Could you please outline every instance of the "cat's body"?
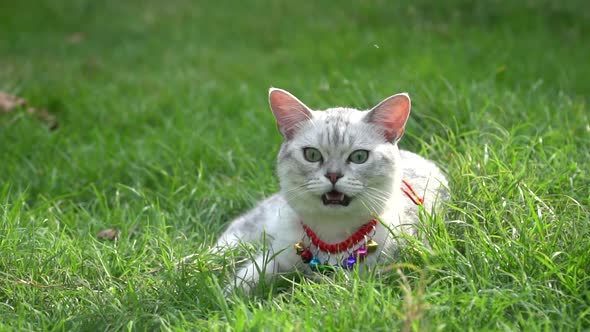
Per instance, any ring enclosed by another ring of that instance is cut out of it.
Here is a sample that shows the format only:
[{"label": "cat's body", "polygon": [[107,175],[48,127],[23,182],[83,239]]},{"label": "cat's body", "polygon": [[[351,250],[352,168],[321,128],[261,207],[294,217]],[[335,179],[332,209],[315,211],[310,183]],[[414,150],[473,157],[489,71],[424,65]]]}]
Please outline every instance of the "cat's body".
[{"label": "cat's body", "polygon": [[[279,89],[270,89],[271,107],[285,140],[279,153],[277,166],[281,191],[262,202],[255,208],[233,221],[217,242],[217,247],[230,247],[242,242],[258,242],[263,240],[270,255],[262,254],[236,274],[236,285],[248,289],[259,280],[262,268],[267,279],[278,273],[298,270],[311,273],[310,265],[293,248],[294,244],[301,241],[322,264],[339,265],[357,249],[366,247],[369,239],[378,243],[378,250],[365,256],[359,267],[374,265],[378,259],[394,254],[400,243],[395,234],[414,234],[419,208],[411,198],[402,191],[402,179],[411,185],[416,193],[423,198],[424,211],[438,210],[442,201],[448,199],[447,182],[441,171],[431,162],[413,153],[399,150],[397,144],[402,135],[410,109],[410,100],[406,94],[394,95],[367,112],[346,108],[334,108],[323,111],[313,111],[287,92]],[[335,253],[324,252],[313,245],[302,224],[306,224],[326,244],[335,244],[345,240],[375,217],[380,221],[363,240]],[[275,254],[270,262],[264,261]]]}]

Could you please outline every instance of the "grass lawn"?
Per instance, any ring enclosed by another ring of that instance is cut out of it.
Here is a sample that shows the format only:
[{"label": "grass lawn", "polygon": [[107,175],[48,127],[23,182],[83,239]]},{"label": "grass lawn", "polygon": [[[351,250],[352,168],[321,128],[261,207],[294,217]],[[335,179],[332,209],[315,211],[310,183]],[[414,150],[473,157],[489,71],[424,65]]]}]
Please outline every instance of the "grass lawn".
[{"label": "grass lawn", "polygon": [[[419,1],[203,1],[28,0],[0,2],[0,91],[23,97],[35,108],[47,110],[60,125],[55,131],[22,108],[0,112],[0,330],[150,330],[385,331],[586,330],[590,327],[590,8],[585,1]],[[286,88],[316,109],[342,104],[366,109],[395,92],[408,91],[413,99],[413,112],[401,146],[435,160],[449,175],[453,197],[444,217],[426,218],[421,226],[431,248],[414,243],[403,250],[391,272],[365,279],[338,275],[322,283],[303,280],[267,285],[253,296],[223,293],[226,259],[205,252],[231,219],[278,189],[273,163],[281,140],[266,101],[269,86]],[[109,228],[121,231],[116,241],[100,240],[96,233]],[[200,252],[194,263],[175,270],[179,258]]]}]

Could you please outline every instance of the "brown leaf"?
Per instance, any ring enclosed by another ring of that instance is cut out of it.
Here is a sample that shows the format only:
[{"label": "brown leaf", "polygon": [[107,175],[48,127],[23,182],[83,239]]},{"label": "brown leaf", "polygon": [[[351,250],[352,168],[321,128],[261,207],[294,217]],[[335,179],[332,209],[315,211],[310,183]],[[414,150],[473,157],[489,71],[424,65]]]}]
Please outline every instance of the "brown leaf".
[{"label": "brown leaf", "polygon": [[40,120],[44,122],[48,125],[50,130],[54,130],[58,128],[60,126],[59,125],[55,119],[55,117],[50,114],[47,110],[43,109],[36,109],[32,107],[28,107],[27,110],[28,113],[35,116]]},{"label": "brown leaf", "polygon": [[119,235],[120,231],[114,228],[108,228],[101,231],[96,234],[97,238],[104,240],[113,241],[117,239]]},{"label": "brown leaf", "polygon": [[26,104],[26,100],[25,99],[14,96],[1,91],[0,92],[0,111],[7,113],[12,111],[18,107]]},{"label": "brown leaf", "polygon": [[128,234],[131,236],[136,236],[140,234],[139,227],[137,225],[133,225],[135,226],[130,227],[128,231]]},{"label": "brown leaf", "polygon": [[66,42],[72,44],[76,44],[80,43],[85,40],[86,36],[83,32],[76,32],[66,37]]},{"label": "brown leaf", "polygon": [[48,125],[50,130],[54,130],[58,128],[58,124],[54,116],[51,115],[47,110],[43,109],[38,109],[33,107],[29,105],[25,99],[0,91],[0,113],[8,113],[13,111],[22,106],[26,106],[26,111],[27,113],[36,117],[40,120],[44,122]]}]

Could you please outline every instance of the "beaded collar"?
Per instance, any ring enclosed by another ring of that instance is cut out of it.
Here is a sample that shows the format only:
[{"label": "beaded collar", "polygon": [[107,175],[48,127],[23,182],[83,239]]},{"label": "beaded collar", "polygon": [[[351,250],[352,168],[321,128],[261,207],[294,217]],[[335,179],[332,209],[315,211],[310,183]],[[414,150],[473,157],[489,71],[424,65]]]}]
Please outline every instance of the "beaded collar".
[{"label": "beaded collar", "polygon": [[[376,231],[377,219],[373,218],[372,220],[362,226],[353,234],[341,242],[330,244],[322,241],[312,229],[307,225],[301,222],[305,234],[303,240],[295,243],[294,247],[296,252],[301,258],[304,263],[309,264],[312,271],[320,272],[324,273],[333,271],[337,268],[343,268],[349,270],[353,269],[356,264],[363,261],[367,255],[376,251],[379,244],[372,239]],[[423,205],[423,198],[418,195],[410,184],[405,180],[401,180],[404,186],[401,189],[410,199],[415,205]],[[341,262],[334,264],[330,264],[330,254],[335,254],[340,256]],[[328,254],[328,258],[323,263],[319,260],[318,255],[320,251]],[[305,245],[305,237],[308,238],[309,245]],[[312,246],[315,247],[315,255],[312,251]]]},{"label": "beaded collar", "polygon": [[[310,245],[306,247],[304,241],[297,242],[294,246],[297,254],[301,256],[303,262],[309,265],[313,271],[326,272],[334,270],[334,268],[339,268],[352,269],[356,263],[362,261],[368,253],[376,251],[378,244],[371,239],[375,233],[377,221],[375,218],[369,222],[360,227],[357,231],[343,241],[333,244],[329,244],[321,240],[313,230],[307,224],[301,223],[306,235],[309,239]],[[343,253],[347,254],[340,264],[329,265],[329,259],[331,254],[336,254],[340,255]],[[318,258],[319,251],[328,253],[328,259],[322,264]],[[315,255],[312,251],[311,246],[315,246]]]}]

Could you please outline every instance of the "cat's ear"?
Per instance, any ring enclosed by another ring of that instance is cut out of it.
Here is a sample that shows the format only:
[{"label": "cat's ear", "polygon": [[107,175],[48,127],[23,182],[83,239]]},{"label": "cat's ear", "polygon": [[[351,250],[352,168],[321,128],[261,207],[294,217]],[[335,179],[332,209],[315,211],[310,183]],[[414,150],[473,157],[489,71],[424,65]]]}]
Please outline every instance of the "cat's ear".
[{"label": "cat's ear", "polygon": [[365,117],[365,121],[376,125],[382,129],[387,140],[393,143],[397,142],[403,135],[405,125],[410,113],[411,107],[411,101],[409,95],[406,93],[400,93],[387,98],[371,109]]},{"label": "cat's ear", "polygon": [[281,134],[287,139],[292,138],[296,131],[302,123],[311,119],[312,115],[311,110],[294,96],[285,90],[274,88],[270,88],[269,93],[269,101],[271,109],[277,121],[278,128]]}]

